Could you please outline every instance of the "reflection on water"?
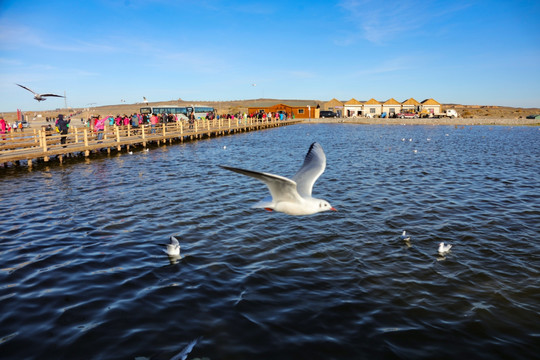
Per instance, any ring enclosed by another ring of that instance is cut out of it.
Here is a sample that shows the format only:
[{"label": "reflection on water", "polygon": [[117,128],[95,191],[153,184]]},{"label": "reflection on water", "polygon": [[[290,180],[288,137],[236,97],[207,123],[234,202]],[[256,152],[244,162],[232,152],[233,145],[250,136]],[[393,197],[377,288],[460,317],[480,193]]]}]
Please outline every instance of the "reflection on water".
[{"label": "reflection on water", "polygon": [[[0,168],[0,242],[0,352],[3,358],[104,358],[109,359],[170,358],[189,347],[193,340],[202,337],[190,350],[188,358],[231,359],[456,358],[533,358],[539,351],[540,263],[540,196],[537,179],[540,172],[540,135],[539,128],[322,125],[299,125],[156,148],[148,152],[97,157],[90,160],[67,159],[62,165],[38,165],[32,169]],[[292,176],[301,164],[306,150],[313,141],[321,142],[327,157],[327,168],[316,184],[317,194],[339,208],[339,212],[297,217],[250,208],[269,191],[256,180],[230,173],[217,166],[228,165]],[[170,259],[163,249],[170,236],[179,236],[183,258]],[[440,242],[453,244],[452,250],[443,257],[436,251]],[[411,239],[406,241],[399,236],[405,228]]]},{"label": "reflection on water", "polygon": [[168,258],[171,265],[178,264],[179,262],[182,258],[180,255],[167,255]]}]

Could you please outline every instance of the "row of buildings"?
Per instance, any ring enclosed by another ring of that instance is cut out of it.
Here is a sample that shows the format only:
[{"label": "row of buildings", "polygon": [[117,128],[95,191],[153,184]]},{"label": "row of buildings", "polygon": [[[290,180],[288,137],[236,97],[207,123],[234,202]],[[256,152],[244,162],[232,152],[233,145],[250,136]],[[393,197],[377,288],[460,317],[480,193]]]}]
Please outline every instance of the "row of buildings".
[{"label": "row of buildings", "polygon": [[429,99],[419,102],[412,97],[402,102],[399,102],[393,98],[385,101],[378,101],[373,98],[367,101],[359,101],[353,98],[348,101],[344,102],[334,99],[323,103],[315,101],[289,101],[269,106],[266,104],[262,106],[253,105],[248,108],[248,113],[266,112],[278,113],[282,112],[292,114],[297,118],[320,118],[320,110],[327,111],[332,111],[338,114],[339,117],[380,117],[384,112],[388,116],[395,114],[409,112],[419,113],[421,112],[439,115],[442,110],[442,105],[434,99]]}]

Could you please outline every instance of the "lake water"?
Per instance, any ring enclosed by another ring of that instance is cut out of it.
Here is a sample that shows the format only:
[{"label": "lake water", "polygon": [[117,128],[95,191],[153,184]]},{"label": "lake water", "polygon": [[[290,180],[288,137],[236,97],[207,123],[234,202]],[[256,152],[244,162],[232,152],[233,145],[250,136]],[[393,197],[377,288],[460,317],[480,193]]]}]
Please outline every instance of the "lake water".
[{"label": "lake water", "polygon": [[[312,124],[291,126],[138,151],[86,159],[66,159],[63,164],[37,165],[32,169],[12,167],[0,170],[0,357],[4,359],[170,359],[193,340],[200,338],[188,358],[227,359],[373,359],[535,358],[540,352],[540,127],[377,126]],[[311,142],[321,143],[327,156],[327,169],[314,186],[314,195],[327,200],[339,210],[300,218],[250,207],[269,193],[264,185],[256,180],[221,169],[220,164],[292,176],[301,165]],[[172,234],[181,239],[182,259],[170,261],[162,246]],[[436,254],[439,242],[452,243],[451,252],[443,257]],[[408,244],[399,238],[404,229],[412,236]]]}]

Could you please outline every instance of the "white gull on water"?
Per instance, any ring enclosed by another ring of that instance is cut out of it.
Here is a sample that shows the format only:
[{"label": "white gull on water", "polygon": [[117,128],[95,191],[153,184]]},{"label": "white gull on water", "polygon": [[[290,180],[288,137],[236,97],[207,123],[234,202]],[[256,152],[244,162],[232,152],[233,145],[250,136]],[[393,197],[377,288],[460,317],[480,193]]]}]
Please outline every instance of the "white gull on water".
[{"label": "white gull on water", "polygon": [[409,241],[410,239],[410,235],[407,235],[406,231],[404,230],[401,236],[401,239],[404,241]]},{"label": "white gull on water", "polygon": [[444,242],[442,242],[439,244],[438,253],[441,255],[443,255],[449,252],[452,245],[448,244],[449,245],[445,245]]},{"label": "white gull on water", "polygon": [[170,243],[168,244],[166,244],[167,250],[166,248],[166,253],[170,256],[180,256],[180,245],[178,240],[173,236],[171,236],[170,239]]},{"label": "white gull on water", "polygon": [[260,172],[225,166],[221,166],[222,168],[258,179],[266,184],[270,191],[271,196],[267,197],[255,205],[256,208],[263,208],[270,211],[282,212],[291,215],[308,215],[330,210],[337,211],[325,200],[314,198],[311,196],[314,183],[324,171],[326,166],[326,157],[320,144],[315,142],[310,147],[306,155],[303,165],[291,179],[281,176],[268,173]]}]

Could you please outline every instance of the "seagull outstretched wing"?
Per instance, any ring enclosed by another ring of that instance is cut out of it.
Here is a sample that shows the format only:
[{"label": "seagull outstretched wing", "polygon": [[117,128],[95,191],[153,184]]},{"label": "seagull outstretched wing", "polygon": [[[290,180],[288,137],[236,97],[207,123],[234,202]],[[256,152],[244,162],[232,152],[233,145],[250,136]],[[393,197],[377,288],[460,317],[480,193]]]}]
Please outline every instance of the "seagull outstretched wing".
[{"label": "seagull outstretched wing", "polygon": [[30,89],[22,85],[18,84],[15,84],[26,90],[31,92],[36,95],[37,95],[37,93]]},{"label": "seagull outstretched wing", "polygon": [[225,169],[258,179],[259,180],[266,184],[270,191],[272,198],[275,202],[280,201],[301,201],[301,198],[297,190],[297,184],[293,180],[277,175],[249,170],[225,166],[219,166]]},{"label": "seagull outstretched wing", "polygon": [[179,241],[173,236],[171,236],[170,240],[170,244],[175,246],[179,246]]},{"label": "seagull outstretched wing", "polygon": [[302,196],[311,197],[313,185],[324,171],[326,166],[326,157],[321,145],[315,141],[310,147],[306,155],[303,165],[293,177],[292,180],[296,182],[298,193]]}]

